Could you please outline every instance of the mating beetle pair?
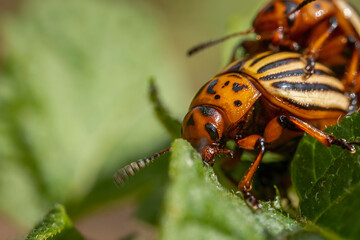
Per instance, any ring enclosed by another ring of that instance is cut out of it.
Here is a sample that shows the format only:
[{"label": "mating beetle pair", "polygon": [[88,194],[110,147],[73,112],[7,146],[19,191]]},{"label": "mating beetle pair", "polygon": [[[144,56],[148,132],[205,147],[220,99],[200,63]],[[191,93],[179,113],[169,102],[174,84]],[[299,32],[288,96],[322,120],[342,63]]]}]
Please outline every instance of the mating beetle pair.
[{"label": "mating beetle pair", "polygon": [[[194,98],[182,125],[182,138],[187,139],[200,154],[205,162],[213,163],[217,154],[233,155],[232,151],[224,147],[227,140],[235,140],[239,149],[258,150],[256,158],[238,185],[239,189],[254,207],[257,201],[250,193],[252,180],[266,150],[273,150],[294,138],[302,135],[306,132],[326,146],[337,145],[352,153],[356,151],[354,145],[360,145],[356,142],[349,142],[321,132],[328,126],[336,125],[344,116],[355,111],[358,107],[355,94],[350,91],[359,91],[360,79],[358,74],[359,62],[359,25],[356,17],[347,17],[346,11],[354,14],[354,10],[340,0],[317,0],[314,6],[308,1],[291,1],[273,0],[256,17],[253,30],[258,34],[260,40],[250,41],[246,49],[249,56],[231,63],[200,89]],[[154,158],[169,150],[165,150],[149,158],[135,162],[121,169],[116,179],[119,183],[150,163]],[[326,64],[348,66],[342,80],[325,65],[314,61],[324,59]],[[271,45],[284,46],[291,50],[303,50],[304,54],[282,51],[266,51]],[[352,49],[351,60],[342,58],[342,54],[348,48]],[[337,47],[331,52],[323,50],[334,47],[335,42]],[[210,44],[206,44],[196,48],[194,52]],[[346,39],[338,43],[337,39]]]}]

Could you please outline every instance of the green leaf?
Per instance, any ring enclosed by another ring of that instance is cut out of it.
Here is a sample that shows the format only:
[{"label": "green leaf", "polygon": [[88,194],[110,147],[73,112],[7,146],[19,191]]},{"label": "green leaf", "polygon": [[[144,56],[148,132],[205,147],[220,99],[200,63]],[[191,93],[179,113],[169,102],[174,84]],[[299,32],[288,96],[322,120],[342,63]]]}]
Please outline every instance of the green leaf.
[{"label": "green leaf", "polygon": [[56,204],[53,209],[51,209],[41,222],[34,227],[29,234],[26,239],[29,240],[45,240],[50,238],[53,239],[65,239],[74,240],[83,239],[77,231],[73,228],[73,224],[67,215],[64,207],[60,204]]},{"label": "green leaf", "polygon": [[204,166],[198,153],[184,140],[178,139],[173,144],[173,148],[170,159],[170,181],[165,200],[164,212],[160,234],[162,239],[266,239],[280,236],[301,227],[296,222],[273,208],[268,203],[264,203],[264,209],[256,211],[251,210],[239,196],[226,190],[218,183],[217,178],[211,167]]},{"label": "green leaf", "polygon": [[[169,106],[179,107],[173,111],[179,113],[179,109],[186,109],[186,105],[181,96],[186,87],[184,70],[174,57],[169,62],[169,53],[172,48],[166,41],[165,27],[159,13],[148,3],[137,4],[132,1],[66,0],[40,1],[42,0],[26,1],[19,11],[4,22],[2,30],[2,43],[4,50],[2,57],[2,71],[0,77],[0,141],[1,145],[0,178],[0,210],[4,212],[25,227],[32,226],[54,202],[80,203],[98,182],[110,178],[114,170],[129,162],[143,157],[166,146],[170,139],[155,117],[147,97],[149,76],[155,76],[162,89],[166,89],[165,96],[170,97]],[[107,185],[108,191],[116,191],[113,185]]]},{"label": "green leaf", "polygon": [[[355,239],[360,239],[360,223],[358,220],[360,216],[360,150],[357,146],[357,154],[352,154],[338,147],[334,146],[330,148],[324,146],[314,139],[309,136],[305,136],[300,143],[294,158],[292,165],[292,180],[296,190],[300,199],[300,211],[302,215],[316,224],[337,233],[341,237]],[[350,116],[345,117],[341,123],[334,127],[330,127],[324,132],[352,141],[360,141],[360,113],[358,112]]]},{"label": "green leaf", "polygon": [[159,97],[156,85],[153,78],[151,78],[150,81],[150,86],[149,91],[150,99],[153,105],[155,114],[159,120],[171,136],[173,139],[178,138],[180,137],[181,127],[181,123],[170,115],[167,110],[163,105]]}]

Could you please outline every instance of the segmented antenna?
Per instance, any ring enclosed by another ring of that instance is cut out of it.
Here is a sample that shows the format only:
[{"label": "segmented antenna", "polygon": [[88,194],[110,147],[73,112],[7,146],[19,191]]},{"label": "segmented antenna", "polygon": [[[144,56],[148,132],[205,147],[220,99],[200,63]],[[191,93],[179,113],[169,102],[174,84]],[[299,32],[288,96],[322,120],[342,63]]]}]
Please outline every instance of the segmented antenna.
[{"label": "segmented antenna", "polygon": [[122,186],[129,178],[129,177],[133,176],[143,168],[144,168],[149,165],[157,158],[167,152],[171,150],[171,147],[170,147],[155,154],[151,156],[144,159],[141,159],[137,161],[133,162],[128,165],[127,165],[120,169],[115,173],[114,178],[115,183],[119,186]]},{"label": "segmented antenna", "polygon": [[254,29],[252,28],[245,32],[240,32],[234,33],[218,39],[209,41],[198,45],[192,48],[187,52],[188,56],[191,56],[195,53],[199,52],[199,51],[211,46],[215,45],[233,37],[239,36],[242,35],[246,35],[254,32]]}]

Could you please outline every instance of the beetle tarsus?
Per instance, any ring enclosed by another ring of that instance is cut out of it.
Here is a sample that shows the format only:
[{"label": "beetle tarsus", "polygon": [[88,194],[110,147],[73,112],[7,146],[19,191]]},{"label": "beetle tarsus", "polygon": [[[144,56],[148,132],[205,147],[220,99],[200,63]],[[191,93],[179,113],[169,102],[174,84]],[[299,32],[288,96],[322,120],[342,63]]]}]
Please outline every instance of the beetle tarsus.
[{"label": "beetle tarsus", "polygon": [[261,209],[261,206],[254,195],[249,191],[242,191],[242,192],[244,199],[244,200],[248,206],[255,210]]},{"label": "beetle tarsus", "polygon": [[306,64],[305,70],[304,68],[306,74],[305,77],[307,79],[312,75],[315,73],[315,61],[314,57],[308,57],[306,60],[307,66]]},{"label": "beetle tarsus", "polygon": [[350,143],[345,140],[346,139],[340,138],[341,139],[332,138],[330,141],[330,142],[332,145],[336,145],[339,146],[353,154],[354,152],[355,154],[356,150],[354,146],[352,145],[355,143]]}]

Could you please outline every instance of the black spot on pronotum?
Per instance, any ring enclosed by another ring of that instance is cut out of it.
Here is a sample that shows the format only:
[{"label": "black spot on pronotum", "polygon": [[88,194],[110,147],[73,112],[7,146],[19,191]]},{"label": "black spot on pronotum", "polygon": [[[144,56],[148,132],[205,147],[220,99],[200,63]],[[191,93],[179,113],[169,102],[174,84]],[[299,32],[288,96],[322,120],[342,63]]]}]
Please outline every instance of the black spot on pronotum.
[{"label": "black spot on pronotum", "polygon": [[274,5],[275,4],[270,4],[264,9],[264,13],[266,13],[273,12],[275,8]]},{"label": "black spot on pronotum", "polygon": [[216,141],[219,137],[217,130],[214,124],[210,123],[206,123],[205,126],[205,128],[208,133],[210,137],[213,141]]},{"label": "black spot on pronotum", "polygon": [[237,101],[234,101],[234,105],[237,107],[241,106],[242,104],[243,103],[239,100],[235,100]]},{"label": "black spot on pronotum", "polygon": [[213,98],[217,99],[215,100],[220,99],[220,95],[215,95],[215,97]]},{"label": "black spot on pronotum", "polygon": [[317,10],[320,10],[321,9],[321,5],[317,3],[315,3],[314,6]]},{"label": "black spot on pronotum", "polygon": [[207,93],[210,94],[216,94],[216,91],[213,90],[214,87],[217,83],[219,79],[217,79],[211,82],[210,83],[207,88]]},{"label": "black spot on pronotum", "polygon": [[284,14],[286,15],[288,14],[297,8],[298,4],[292,1],[283,1],[283,3],[285,6],[285,10]]},{"label": "black spot on pronotum", "polygon": [[210,107],[204,106],[198,106],[199,111],[200,111],[203,116],[212,116],[214,113],[214,109]]},{"label": "black spot on pronotum", "polygon": [[226,81],[224,85],[221,87],[224,88],[224,87],[229,85],[230,81]]},{"label": "black spot on pronotum", "polygon": [[[285,6],[285,10],[284,14],[286,15],[293,11],[294,10],[298,7],[298,4],[294,2],[290,1],[284,1],[283,3]],[[295,14],[292,14],[288,16],[287,21],[288,27],[292,27],[294,25],[295,19]]]},{"label": "black spot on pronotum", "polygon": [[234,83],[232,89],[234,91],[237,93],[238,92],[245,88],[248,89],[250,88],[248,86],[244,84],[240,85],[239,83]]},{"label": "black spot on pronotum", "polygon": [[188,120],[186,125],[188,126],[192,125],[193,127],[195,125],[193,117],[193,114],[191,114]]}]

